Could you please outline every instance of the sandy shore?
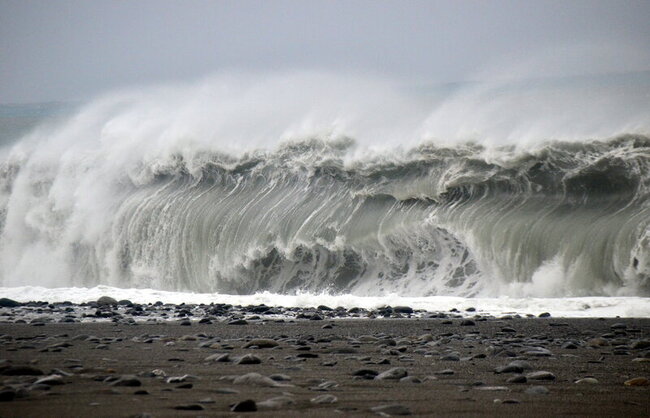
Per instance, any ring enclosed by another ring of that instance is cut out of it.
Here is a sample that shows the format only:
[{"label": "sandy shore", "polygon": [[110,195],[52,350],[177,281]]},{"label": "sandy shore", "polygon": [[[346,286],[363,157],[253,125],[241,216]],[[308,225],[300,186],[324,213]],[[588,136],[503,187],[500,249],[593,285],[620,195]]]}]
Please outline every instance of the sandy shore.
[{"label": "sandy shore", "polygon": [[[649,416],[650,386],[629,386],[630,379],[650,377],[650,319],[572,319],[558,318],[460,319],[388,319],[286,320],[282,322],[252,318],[242,325],[226,320],[203,324],[180,325],[177,320],[164,323],[128,325],[121,323],[72,323],[0,324],[0,354],[3,389],[0,395],[0,417],[94,416],[131,417],[214,416],[244,414],[230,411],[233,405],[246,400],[255,401],[239,405],[243,409],[258,409],[251,414],[270,416],[400,415],[459,416],[489,415],[500,416]],[[496,368],[511,365],[498,374]]]}]

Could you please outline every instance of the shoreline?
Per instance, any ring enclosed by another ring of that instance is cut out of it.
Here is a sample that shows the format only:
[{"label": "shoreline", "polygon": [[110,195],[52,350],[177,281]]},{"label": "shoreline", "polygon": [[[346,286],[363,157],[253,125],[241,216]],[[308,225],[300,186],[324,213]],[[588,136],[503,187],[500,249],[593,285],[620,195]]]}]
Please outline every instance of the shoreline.
[{"label": "shoreline", "polygon": [[101,285],[90,288],[67,287],[49,288],[34,286],[0,287],[0,296],[18,301],[24,304],[36,301],[48,301],[54,304],[68,302],[74,305],[86,306],[104,295],[110,295],[117,300],[126,300],[143,305],[153,304],[159,302],[171,305],[187,304],[192,305],[220,305],[227,304],[243,306],[252,306],[265,305],[276,308],[294,307],[298,309],[306,309],[324,305],[334,308],[342,307],[348,310],[355,307],[371,310],[376,310],[385,306],[407,306],[418,312],[450,312],[453,308],[463,315],[468,308],[475,308],[469,315],[477,314],[494,316],[509,315],[538,315],[544,312],[548,312],[557,317],[643,317],[650,318],[650,298],[638,296],[593,296],[571,297],[518,297],[510,296],[492,297],[428,296],[401,296],[394,294],[379,296],[364,296],[349,294],[309,293],[299,293],[291,295],[263,292],[247,295],[236,295],[213,293],[199,293],[164,291],[152,289],[124,289]]},{"label": "shoreline", "polygon": [[[647,416],[650,372],[650,318],[595,319],[589,318],[462,317],[450,312],[438,318],[390,318],[396,312],[385,318],[328,318],[329,311],[314,312],[321,319],[306,316],[307,311],[293,308],[294,318],[265,318],[251,306],[241,313],[222,308],[224,315],[211,314],[212,320],[193,315],[189,305],[161,305],[172,319],[155,323],[127,321],[124,313],[103,322],[51,322],[42,320],[51,314],[42,307],[41,320],[28,323],[0,323],[0,377],[2,381],[0,417],[80,416],[143,417],[202,416],[234,416],[254,407],[261,416],[329,416],[336,415],[369,416],[411,414],[417,416],[558,416],[562,415],[601,416]],[[119,311],[113,304],[94,308],[96,313]],[[1,308],[3,314],[19,308]],[[39,375],[15,374],[30,371]]]}]

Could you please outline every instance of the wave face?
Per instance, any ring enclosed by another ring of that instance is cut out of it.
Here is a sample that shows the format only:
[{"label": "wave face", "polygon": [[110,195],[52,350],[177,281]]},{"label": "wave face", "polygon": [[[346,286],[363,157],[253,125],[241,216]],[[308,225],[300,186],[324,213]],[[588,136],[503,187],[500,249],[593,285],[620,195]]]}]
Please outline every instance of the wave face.
[{"label": "wave face", "polygon": [[[112,100],[81,111],[61,127],[38,131],[15,146],[0,172],[0,200],[2,283],[6,286],[30,285],[91,287],[99,284],[184,291],[248,294],[267,290],[275,293],[320,292],[378,295],[390,293],[416,296],[439,295],[480,296],[506,294],[516,296],[650,295],[650,137],[629,133],[605,140],[544,141],[526,150],[514,144],[496,146],[467,141],[444,145],[432,140],[401,148],[370,149],[361,141],[330,132],[285,140],[278,145],[233,152],[229,143],[204,147],[176,125],[166,123],[163,131],[151,127],[152,118],[135,118],[134,103]],[[139,104],[155,114],[156,107],[140,100]],[[165,137],[184,138],[169,145]]]}]

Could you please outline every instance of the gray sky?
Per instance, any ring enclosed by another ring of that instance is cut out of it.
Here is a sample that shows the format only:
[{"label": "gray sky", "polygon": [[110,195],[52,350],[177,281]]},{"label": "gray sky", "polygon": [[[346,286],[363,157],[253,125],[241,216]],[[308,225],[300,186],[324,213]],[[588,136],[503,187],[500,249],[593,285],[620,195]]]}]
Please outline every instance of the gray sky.
[{"label": "gray sky", "polygon": [[422,83],[431,83],[468,80],[488,69],[505,68],[511,60],[517,61],[536,54],[552,58],[551,73],[620,72],[650,69],[650,1],[615,0],[607,1],[560,0],[556,1],[493,0],[489,1],[383,1],[304,1],[174,1],[0,0],[0,103],[83,99],[112,88],[202,77],[220,71],[280,71],[303,69],[375,74]]}]

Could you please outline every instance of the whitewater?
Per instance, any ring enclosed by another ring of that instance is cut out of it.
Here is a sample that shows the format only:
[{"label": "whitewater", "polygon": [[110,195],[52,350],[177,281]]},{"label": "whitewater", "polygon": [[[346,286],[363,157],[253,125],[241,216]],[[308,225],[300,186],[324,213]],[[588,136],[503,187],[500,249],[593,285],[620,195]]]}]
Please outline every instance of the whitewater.
[{"label": "whitewater", "polygon": [[490,313],[551,311],[564,316],[650,316],[650,73],[621,76],[474,84],[433,88],[406,86],[385,79],[313,73],[271,75],[220,75],[192,83],[129,89],[104,95],[55,120],[43,122],[1,149],[0,177],[0,295],[18,300],[87,301],[106,293],[137,301],[260,303],[288,306],[330,305],[372,307],[401,304],[431,310],[471,307]]}]

